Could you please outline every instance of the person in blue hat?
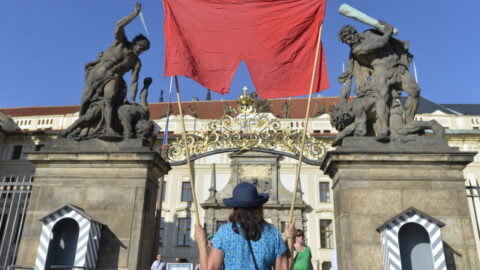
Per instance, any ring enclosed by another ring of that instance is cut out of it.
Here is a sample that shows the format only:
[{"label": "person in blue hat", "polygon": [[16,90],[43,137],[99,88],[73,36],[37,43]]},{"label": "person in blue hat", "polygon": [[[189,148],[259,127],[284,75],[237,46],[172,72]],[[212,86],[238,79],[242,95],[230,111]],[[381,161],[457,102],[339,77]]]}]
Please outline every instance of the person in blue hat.
[{"label": "person in blue hat", "polygon": [[211,270],[222,269],[222,265],[225,270],[236,269],[268,270],[272,269],[278,269],[285,270],[289,269],[293,261],[291,257],[296,230],[292,223],[286,225],[285,233],[287,240],[288,250],[278,229],[264,220],[263,213],[263,204],[268,201],[269,195],[263,193],[259,194],[255,186],[252,183],[242,182],[235,187],[233,191],[233,198],[228,198],[223,200],[225,205],[233,208],[233,211],[228,218],[229,222],[219,228],[211,241],[212,247],[209,255],[207,251],[207,243],[205,231],[199,224],[195,224],[195,230],[194,237],[198,245],[200,260],[200,270]]}]

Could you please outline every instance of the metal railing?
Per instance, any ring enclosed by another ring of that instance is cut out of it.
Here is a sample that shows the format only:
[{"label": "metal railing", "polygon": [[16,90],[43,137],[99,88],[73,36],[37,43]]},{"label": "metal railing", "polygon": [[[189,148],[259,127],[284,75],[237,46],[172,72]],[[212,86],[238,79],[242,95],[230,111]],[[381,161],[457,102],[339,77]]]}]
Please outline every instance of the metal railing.
[{"label": "metal railing", "polygon": [[474,216],[477,233],[480,237],[480,228],[478,212],[478,208],[480,205],[480,186],[478,186],[478,184],[476,180],[471,181],[473,180],[470,178],[468,178],[468,185],[466,186],[467,192],[467,197],[471,199],[472,206],[473,210],[473,216]]},{"label": "metal railing", "polygon": [[[0,265],[0,269],[8,269],[15,265],[19,243],[25,219],[28,203],[30,197],[33,178],[32,176],[28,175],[21,177],[14,175],[8,175],[3,177],[2,181],[0,183]],[[23,268],[27,269],[31,268]]]}]

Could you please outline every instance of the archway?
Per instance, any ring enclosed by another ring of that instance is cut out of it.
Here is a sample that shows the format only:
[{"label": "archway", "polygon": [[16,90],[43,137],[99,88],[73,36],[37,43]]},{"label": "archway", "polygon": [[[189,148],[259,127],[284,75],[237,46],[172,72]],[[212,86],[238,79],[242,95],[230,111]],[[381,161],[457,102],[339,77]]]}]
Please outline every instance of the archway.
[{"label": "archway", "polygon": [[407,223],[401,227],[398,235],[402,268],[404,270],[434,270],[433,258],[429,234],[422,226],[416,223]]},{"label": "archway", "polygon": [[54,269],[69,270],[73,266],[74,266],[78,240],[79,234],[79,226],[77,222],[73,219],[69,218],[65,218],[57,222],[54,226],[52,230],[52,236],[49,243],[48,254],[46,260],[45,269],[52,269],[51,266],[70,266],[71,267],[60,268],[56,268]]}]

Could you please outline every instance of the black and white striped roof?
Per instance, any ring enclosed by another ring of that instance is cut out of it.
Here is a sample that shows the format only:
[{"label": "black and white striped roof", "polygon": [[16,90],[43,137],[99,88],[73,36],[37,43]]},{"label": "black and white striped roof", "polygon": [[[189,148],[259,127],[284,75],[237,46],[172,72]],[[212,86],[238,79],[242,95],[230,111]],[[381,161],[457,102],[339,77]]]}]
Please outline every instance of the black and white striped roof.
[{"label": "black and white striped roof", "polygon": [[442,227],[446,224],[437,219],[429,215],[424,212],[419,210],[414,207],[411,207],[396,215],[388,220],[378,227],[376,228],[377,232],[381,232],[386,226],[396,220],[400,217],[410,213],[416,212],[418,215],[436,225],[441,228]]},{"label": "black and white striped roof", "polygon": [[71,204],[68,203],[56,209],[45,215],[39,219],[40,221],[45,222],[49,219],[56,215],[55,214],[64,211],[62,210],[66,210],[68,211],[72,210],[76,212],[83,217],[88,220],[91,221],[104,225],[104,224],[94,218],[88,214],[81,208]]}]

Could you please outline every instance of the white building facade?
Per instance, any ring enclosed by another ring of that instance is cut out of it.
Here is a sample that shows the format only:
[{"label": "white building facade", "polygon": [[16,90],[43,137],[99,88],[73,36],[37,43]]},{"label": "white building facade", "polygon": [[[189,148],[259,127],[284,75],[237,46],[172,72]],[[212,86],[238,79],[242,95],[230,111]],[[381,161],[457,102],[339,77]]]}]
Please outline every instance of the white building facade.
[{"label": "white building facade", "polygon": [[[22,216],[26,210],[28,193],[35,174],[34,167],[25,158],[25,152],[39,151],[57,138],[59,132],[65,129],[78,118],[78,106],[60,107],[8,108],[0,109],[3,119],[0,126],[0,164],[1,196],[0,200],[1,220],[0,268],[14,264],[17,242],[22,226]],[[186,258],[189,262],[198,263],[197,254],[193,239],[194,217],[192,213],[192,198],[187,166],[173,164],[172,169],[164,179],[159,250],[168,262],[174,262],[176,258]],[[318,165],[302,164],[300,192],[306,210],[300,225],[306,232],[306,240],[312,251],[312,263],[316,269],[330,269],[335,247],[333,201],[330,178],[322,173]],[[416,119],[426,121],[434,119],[447,128],[446,136],[451,146],[457,147],[462,151],[480,151],[480,109],[462,113],[461,106],[456,105],[454,109],[436,104],[423,98]],[[195,191],[200,204],[206,203],[214,192],[220,192],[226,187],[233,176],[231,166],[232,159],[231,152],[210,151],[210,153],[194,160]],[[237,101],[199,101],[183,103],[186,113],[186,132],[200,132],[209,128],[209,123],[217,120],[237,106]],[[307,99],[278,99],[269,101],[270,112],[264,112],[265,117],[277,121],[280,125],[279,130],[287,130],[291,132],[300,132],[304,127],[302,116]],[[307,131],[325,151],[331,149],[329,145],[336,133],[335,129],[331,126],[327,108],[336,102],[337,98],[316,98]],[[480,212],[479,184],[480,178],[480,155],[476,154],[475,161],[465,169],[466,191],[471,209],[477,246],[479,242],[478,216]],[[297,159],[279,153],[278,168],[278,183],[289,192],[293,192]],[[153,147],[159,151],[162,147],[162,135],[165,130],[167,103],[162,103],[150,104],[152,120],[156,123],[157,136]],[[169,144],[175,144],[181,133],[180,119],[174,110],[169,123]],[[207,233],[211,234],[227,220],[216,218],[214,224],[207,224]],[[282,229],[285,219],[273,220],[266,215],[268,221]],[[206,223],[207,212],[200,208],[201,223]],[[318,153],[307,158],[319,162],[322,158]]]}]

